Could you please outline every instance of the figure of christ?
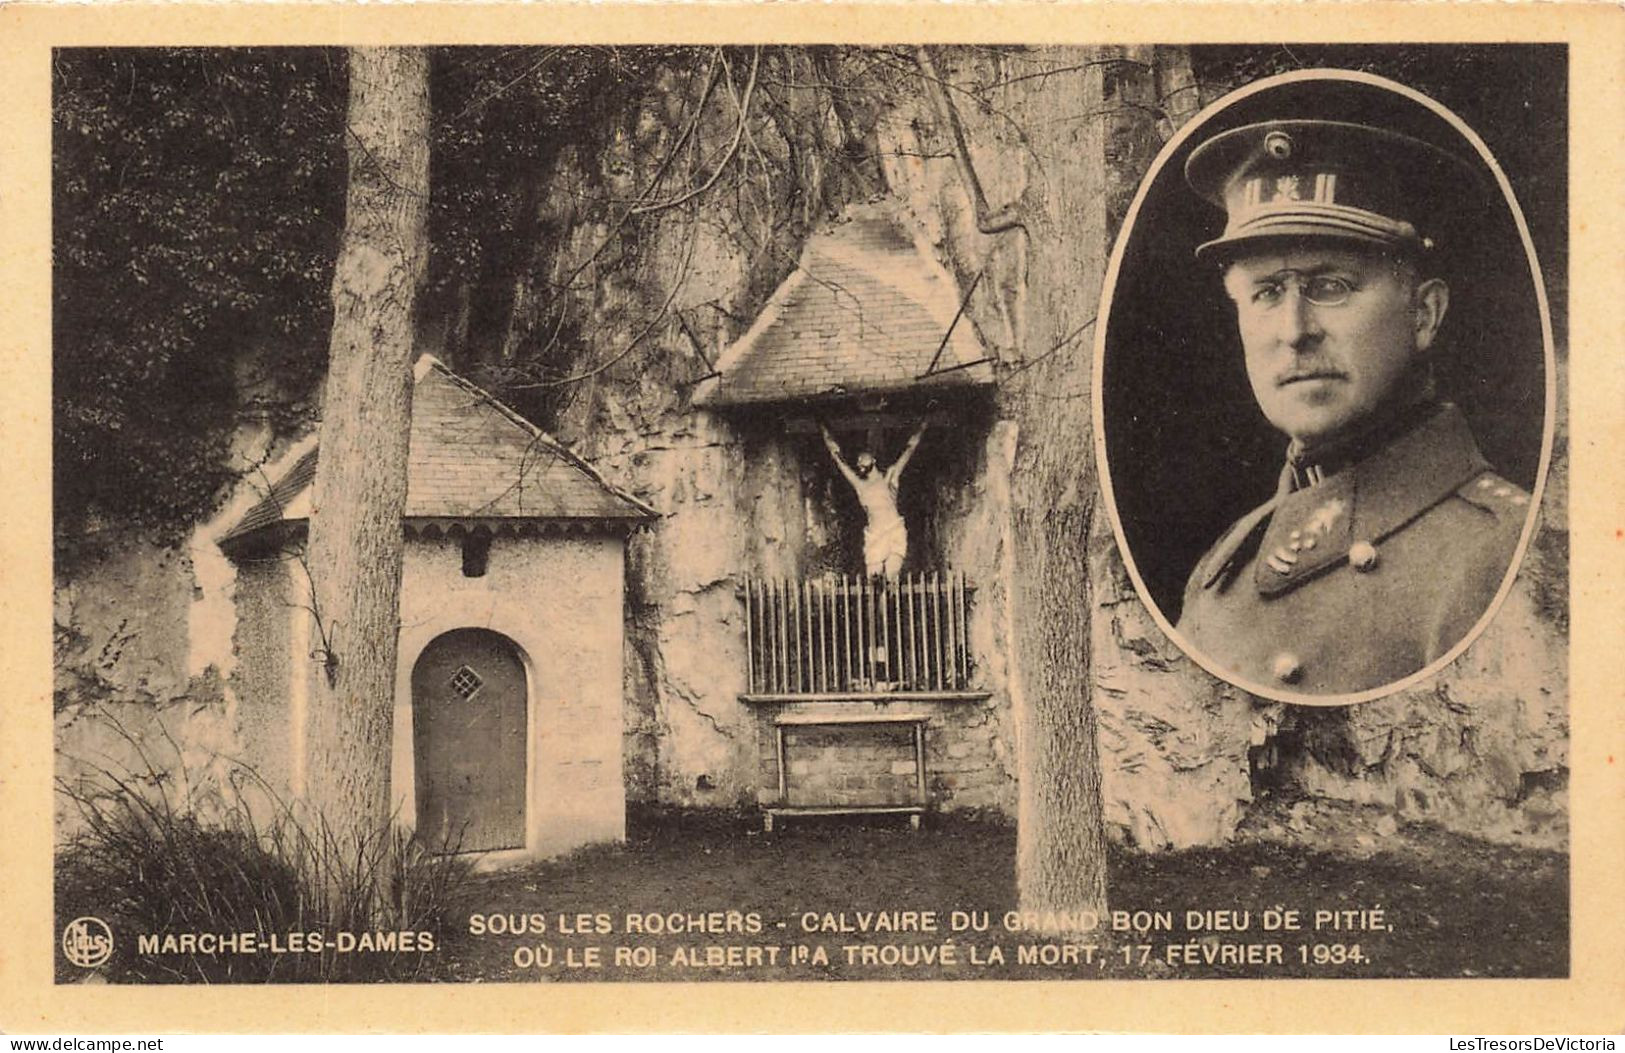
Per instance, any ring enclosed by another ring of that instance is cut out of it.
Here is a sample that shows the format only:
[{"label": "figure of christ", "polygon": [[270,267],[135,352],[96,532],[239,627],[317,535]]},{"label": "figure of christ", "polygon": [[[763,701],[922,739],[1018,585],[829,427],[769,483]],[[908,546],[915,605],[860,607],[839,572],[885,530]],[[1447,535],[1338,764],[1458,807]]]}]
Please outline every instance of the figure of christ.
[{"label": "figure of christ", "polygon": [[865,514],[864,549],[866,571],[870,576],[897,577],[907,555],[907,533],[905,523],[898,509],[898,496],[901,476],[923,437],[926,425],[922,423],[911,436],[898,458],[885,471],[878,471],[875,456],[868,450],[859,453],[851,466],[843,458],[838,444],[825,425],[820,422],[820,431],[832,460],[853,489]]}]

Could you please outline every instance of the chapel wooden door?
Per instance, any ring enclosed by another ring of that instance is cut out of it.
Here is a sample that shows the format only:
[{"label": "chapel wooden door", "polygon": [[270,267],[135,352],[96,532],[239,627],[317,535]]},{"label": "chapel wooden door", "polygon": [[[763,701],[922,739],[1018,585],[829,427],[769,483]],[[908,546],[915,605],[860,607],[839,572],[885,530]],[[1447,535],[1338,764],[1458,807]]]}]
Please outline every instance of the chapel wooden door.
[{"label": "chapel wooden door", "polygon": [[412,673],[413,725],[418,833],[434,847],[457,851],[482,851],[524,847],[527,721],[526,672],[515,645],[500,633],[472,628],[449,631],[433,640],[418,658]]}]

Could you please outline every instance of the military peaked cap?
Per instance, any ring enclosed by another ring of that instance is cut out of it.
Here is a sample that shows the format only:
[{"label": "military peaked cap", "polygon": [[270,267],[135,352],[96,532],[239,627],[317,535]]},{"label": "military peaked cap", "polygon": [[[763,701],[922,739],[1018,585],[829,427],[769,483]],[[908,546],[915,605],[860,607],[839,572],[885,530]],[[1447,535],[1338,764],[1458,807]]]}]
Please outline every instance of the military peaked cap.
[{"label": "military peaked cap", "polygon": [[1410,136],[1364,124],[1308,119],[1266,121],[1228,130],[1205,141],[1190,154],[1185,167],[1187,181],[1196,192],[1225,211],[1228,220],[1222,235],[1197,247],[1197,259],[1224,260],[1245,245],[1265,239],[1330,238],[1416,253],[1433,247],[1430,230],[1435,211],[1464,196],[1477,184],[1472,168],[1450,152]]}]

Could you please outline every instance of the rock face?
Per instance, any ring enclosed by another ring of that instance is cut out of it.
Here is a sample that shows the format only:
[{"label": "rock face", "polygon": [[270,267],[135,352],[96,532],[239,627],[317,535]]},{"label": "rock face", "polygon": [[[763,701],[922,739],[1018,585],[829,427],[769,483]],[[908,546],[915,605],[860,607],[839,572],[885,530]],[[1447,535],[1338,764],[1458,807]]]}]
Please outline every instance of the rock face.
[{"label": "rock face", "polygon": [[1097,560],[1107,568],[1093,621],[1095,644],[1095,681],[1101,724],[1099,747],[1102,760],[1108,828],[1124,841],[1146,849],[1177,848],[1221,842],[1241,819],[1251,795],[1248,756],[1255,721],[1253,701],[1243,693],[1219,683],[1183,656],[1158,628],[1133,589],[1109,536],[1096,539]]},{"label": "rock face", "polygon": [[[541,180],[542,229],[560,231],[560,241],[515,279],[517,303],[536,303],[547,284],[574,285],[575,383],[546,426],[665,517],[627,547],[622,747],[629,801],[727,809],[756,804],[771,772],[763,714],[738,699],[746,689],[744,580],[857,569],[853,509],[815,436],[790,433],[774,418],[723,416],[690,406],[690,391],[793,267],[804,235],[848,205],[876,194],[965,287],[981,275],[965,317],[1008,371],[1046,349],[1024,347],[1025,316],[1049,273],[1030,272],[1023,234],[985,235],[915,76],[875,79],[860,111],[805,106],[801,126],[877,160],[866,182],[820,169],[800,154],[794,186],[741,183],[734,197],[643,217],[634,254],[577,278],[576,266],[614,236],[612,221],[581,213],[582,194],[609,191],[630,200],[687,118],[659,97],[621,116],[601,155],[567,151]],[[1108,827],[1119,840],[1150,850],[1219,843],[1231,836],[1257,794],[1306,795],[1379,806],[1485,837],[1557,843],[1565,836],[1567,745],[1565,457],[1561,427],[1541,526],[1514,591],[1485,635],[1441,676],[1392,698],[1339,710],[1288,708],[1254,699],[1204,673],[1164,636],[1131,585],[1104,513],[1088,526],[1090,670]],[[971,633],[986,702],[933,703],[929,763],[938,804],[1015,813],[1018,744],[1010,705],[1013,553],[1012,486],[1025,436],[1003,403],[963,412],[958,427],[929,434],[909,479],[932,490],[909,523],[946,565],[965,569],[977,585]],[[229,654],[200,662],[184,632],[194,600],[191,562],[177,554],[135,548],[58,584],[58,756],[119,749],[117,732],[88,730],[84,718],[96,704],[139,716],[139,738],[156,738],[162,720],[200,771],[241,732],[215,670],[230,670]],[[1074,68],[1085,56],[1050,50],[1015,56],[947,52],[942,67],[981,103],[961,106],[971,156],[990,202],[1034,201],[1047,192],[1044,170],[1068,157],[1032,155],[1016,124],[1047,80],[1017,76],[1033,58]],[[1103,239],[1077,250],[1099,274],[1114,226],[1157,145],[1173,128],[1146,114],[1191,85],[1178,49],[1136,49],[1090,90],[1143,105],[1106,135]],[[763,128],[749,145],[781,163],[785,140]],[[1067,390],[1088,413],[1088,375]],[[218,602],[222,585],[200,583],[197,602]],[[1096,489],[1092,465],[1080,464],[1078,487]]]}]

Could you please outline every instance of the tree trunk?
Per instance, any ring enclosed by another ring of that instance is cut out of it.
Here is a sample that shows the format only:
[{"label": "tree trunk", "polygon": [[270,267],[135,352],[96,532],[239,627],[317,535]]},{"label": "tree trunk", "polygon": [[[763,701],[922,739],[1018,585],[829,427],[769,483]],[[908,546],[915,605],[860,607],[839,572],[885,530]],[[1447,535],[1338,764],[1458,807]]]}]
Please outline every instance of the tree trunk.
[{"label": "tree trunk", "polygon": [[414,308],[427,257],[428,105],[427,55],[418,49],[361,49],[351,50],[347,153],[349,174],[346,223],[333,282],[334,319],[324,400],[308,555],[316,621],[317,668],[311,680],[306,797],[342,849],[374,838],[387,827],[392,805],[389,792],[393,705],[395,694],[412,373]]},{"label": "tree trunk", "polygon": [[[1010,591],[1014,613],[1011,690],[1018,735],[1018,790],[1017,879],[1021,910],[1043,912],[1104,912],[1107,892],[1101,785],[1090,661],[1090,579],[1087,543],[1097,503],[1089,400],[1092,330],[1106,251],[1101,203],[1106,166],[1100,125],[1085,115],[1099,106],[1099,72],[1089,68],[1065,70],[1045,79],[1045,92],[1025,95],[1023,111],[1036,155],[1053,160],[1036,171],[1022,203],[1028,280],[1018,372],[1003,385],[1004,406],[1019,428],[1012,482],[1015,554]],[[1080,66],[1078,51],[1069,49],[1052,56],[1056,67]]]},{"label": "tree trunk", "polygon": [[[1000,385],[1003,410],[1019,428],[1012,479],[1014,558],[1008,586],[1011,609],[1011,691],[1018,736],[1018,884],[1021,909],[1040,912],[1104,912],[1106,905],[1105,835],[1091,657],[1098,556],[1109,551],[1110,532],[1101,516],[1091,412],[1094,323],[1113,236],[1158,138],[1154,115],[1156,58],[1151,48],[1055,48],[1023,53],[1024,78],[995,104],[1021,117],[1029,163],[1017,213],[1025,232],[1002,234],[1002,251],[1022,253],[1020,292],[1010,313],[1017,321],[1016,360]],[[990,194],[988,209],[995,214],[1009,203]],[[1044,77],[1030,74],[1041,65],[1051,69]],[[973,132],[989,132],[985,118]]]},{"label": "tree trunk", "polygon": [[1016,617],[1013,670],[1019,741],[1018,886],[1022,910],[1105,912],[1107,896],[1103,807],[1091,655],[1096,599],[1111,550],[1110,532],[1101,514],[1091,408],[1095,326],[1104,273],[1115,236],[1142,174],[1159,145],[1159,68],[1181,68],[1182,49],[1108,48],[1058,50],[1050,56],[1057,73],[1041,80],[1044,90],[1023,100],[1035,163],[1022,209],[1027,231],[1027,290],[1020,371],[1004,385],[1005,406],[1020,427],[1012,489],[1016,557],[1011,590]]}]

